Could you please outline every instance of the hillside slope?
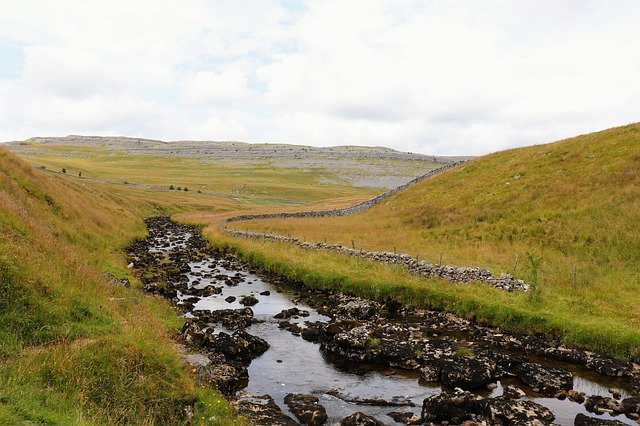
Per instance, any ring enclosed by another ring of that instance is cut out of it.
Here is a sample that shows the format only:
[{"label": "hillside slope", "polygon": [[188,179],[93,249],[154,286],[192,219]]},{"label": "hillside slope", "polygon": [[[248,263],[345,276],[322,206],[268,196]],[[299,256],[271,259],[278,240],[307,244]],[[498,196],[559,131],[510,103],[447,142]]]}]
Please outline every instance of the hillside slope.
[{"label": "hillside slope", "polygon": [[[484,156],[412,187],[365,212],[346,217],[318,219],[275,219],[241,222],[240,229],[295,236],[305,240],[335,242],[368,250],[380,250],[405,252],[435,263],[441,262],[451,265],[488,267],[495,273],[515,271],[515,276],[538,281],[539,293],[534,297],[506,296],[489,293],[485,296],[518,310],[520,316],[539,318],[550,327],[564,332],[572,342],[595,345],[626,346],[622,353],[640,353],[640,200],[640,123],[625,126],[549,144],[509,150]],[[453,299],[467,300],[475,290],[459,286]],[[474,293],[480,305],[491,302]]]},{"label": "hillside slope", "polygon": [[[121,248],[146,231],[140,216],[171,206],[176,200],[158,201],[154,194],[87,185],[40,172],[0,147],[0,324],[0,424],[41,423],[69,424],[178,423],[184,420],[186,406],[196,404],[196,410],[203,414],[225,415],[227,405],[219,403],[205,409],[203,402],[217,401],[216,394],[196,388],[193,380],[181,363],[171,336],[180,326],[179,318],[164,302],[143,296],[138,289],[111,284],[102,272],[108,271],[118,276],[126,276],[127,272]],[[170,197],[187,197],[179,193]]]}]

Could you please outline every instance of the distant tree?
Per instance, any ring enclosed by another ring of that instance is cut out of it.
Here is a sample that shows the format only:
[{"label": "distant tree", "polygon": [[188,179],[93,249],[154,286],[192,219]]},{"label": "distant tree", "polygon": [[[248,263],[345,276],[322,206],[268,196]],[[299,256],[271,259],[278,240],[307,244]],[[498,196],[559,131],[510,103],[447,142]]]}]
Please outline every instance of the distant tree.
[{"label": "distant tree", "polygon": [[78,174],[79,177],[82,177],[82,173],[81,170]]},{"label": "distant tree", "polygon": [[62,168],[62,173],[66,173],[64,174],[68,173],[66,172],[66,168]]},{"label": "distant tree", "polygon": [[170,185],[169,188],[170,190],[174,190],[174,185]]},{"label": "distant tree", "polygon": [[188,191],[188,188],[186,187],[184,187],[184,191]]},{"label": "distant tree", "polygon": [[178,191],[182,190],[182,189],[179,185],[177,188]]},{"label": "distant tree", "polygon": [[197,190],[197,193],[201,193],[202,191],[201,190]]}]

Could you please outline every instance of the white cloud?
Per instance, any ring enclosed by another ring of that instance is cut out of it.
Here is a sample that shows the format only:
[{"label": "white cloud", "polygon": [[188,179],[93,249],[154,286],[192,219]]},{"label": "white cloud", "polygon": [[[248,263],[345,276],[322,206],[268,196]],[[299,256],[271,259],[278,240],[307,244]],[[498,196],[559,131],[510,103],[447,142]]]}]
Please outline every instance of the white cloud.
[{"label": "white cloud", "polygon": [[339,144],[384,145],[406,150],[443,154],[476,154],[512,146],[543,142],[638,120],[640,113],[640,56],[639,4],[635,2],[475,1],[427,2],[418,0],[306,1],[291,10],[278,1],[187,0],[91,1],[54,0],[46,2],[0,0],[0,48],[20,49],[24,55],[24,68],[5,74],[19,77],[0,79],[0,141],[37,135],[78,133],[134,135],[167,139],[234,139],[326,145]]},{"label": "white cloud", "polygon": [[221,72],[207,71],[200,71],[191,76],[187,77],[183,84],[183,96],[187,101],[207,105],[227,105],[241,102],[246,100],[249,95],[247,85],[247,79],[243,72],[237,69],[229,69]]}]

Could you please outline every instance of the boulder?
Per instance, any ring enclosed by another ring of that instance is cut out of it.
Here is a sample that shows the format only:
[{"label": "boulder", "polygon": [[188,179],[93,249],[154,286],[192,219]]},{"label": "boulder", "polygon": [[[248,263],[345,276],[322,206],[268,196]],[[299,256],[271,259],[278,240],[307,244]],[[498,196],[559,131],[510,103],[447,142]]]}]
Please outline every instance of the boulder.
[{"label": "boulder", "polygon": [[361,412],[356,412],[339,421],[337,425],[340,426],[383,426],[385,424],[371,416],[365,414]]},{"label": "boulder", "polygon": [[235,403],[236,409],[239,414],[250,419],[253,424],[264,426],[297,426],[298,423],[290,417],[284,414],[275,402],[271,396],[267,395],[255,396],[245,395]]},{"label": "boulder", "polygon": [[356,299],[348,302],[337,307],[335,315],[353,318],[359,320],[369,320],[378,316],[380,309],[380,304],[374,301],[363,299]]},{"label": "boulder", "polygon": [[515,373],[518,377],[522,381],[533,388],[538,388],[542,394],[553,396],[561,390],[571,390],[573,387],[573,376],[569,370],[558,368],[548,368],[536,363],[522,363],[515,367]]},{"label": "boulder", "polygon": [[285,404],[289,407],[290,411],[294,414],[299,421],[306,425],[316,426],[325,424],[328,418],[325,408],[319,404],[319,399],[315,396],[304,394],[294,394],[290,393],[284,397]]},{"label": "boulder", "polygon": [[464,390],[474,390],[486,387],[493,379],[493,372],[496,368],[487,361],[480,360],[473,358],[458,356],[452,358],[443,360],[441,364],[441,371],[440,376],[442,384],[450,388],[460,388]]},{"label": "boulder", "polygon": [[487,400],[490,413],[487,420],[490,424],[529,425],[537,421],[543,424],[551,424],[555,418],[552,412],[547,408],[541,405],[531,401],[521,400],[508,400],[496,398],[488,398]]},{"label": "boulder", "polygon": [[488,407],[487,403],[483,398],[457,388],[453,393],[445,392],[429,397],[424,400],[421,414],[421,420],[423,423],[430,422],[451,422],[455,424],[460,424],[465,421],[470,420],[477,420],[479,415],[483,415],[488,413]]},{"label": "boulder", "polygon": [[252,306],[256,305],[259,301],[258,300],[255,296],[251,295],[245,295],[247,296],[243,296],[240,300],[239,303],[245,306]]},{"label": "boulder", "polygon": [[522,398],[526,396],[525,392],[515,386],[509,385],[503,388],[503,398],[508,399],[518,399]]},{"label": "boulder", "polygon": [[626,424],[617,420],[609,420],[590,417],[585,415],[579,412],[574,419],[574,426],[605,426],[612,425],[610,426],[622,425]]}]

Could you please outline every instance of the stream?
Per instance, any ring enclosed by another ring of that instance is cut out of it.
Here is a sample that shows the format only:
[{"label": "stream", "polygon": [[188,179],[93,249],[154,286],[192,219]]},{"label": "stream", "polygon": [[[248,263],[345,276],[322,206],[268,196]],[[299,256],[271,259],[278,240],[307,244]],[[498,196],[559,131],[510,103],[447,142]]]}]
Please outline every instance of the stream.
[{"label": "stream", "polygon": [[[445,313],[404,308],[393,302],[379,303],[355,297],[309,289],[257,271],[231,255],[213,250],[201,236],[198,228],[177,224],[164,217],[148,218],[149,237],[132,245],[129,254],[147,290],[171,299],[183,312],[188,321],[183,332],[185,342],[208,359],[197,365],[204,380],[218,386],[230,399],[235,400],[239,411],[259,424],[365,424],[388,424],[458,423],[470,413],[493,424],[618,424],[639,425],[638,366],[582,351],[566,350],[536,340],[477,325]],[[459,389],[457,401],[464,400],[456,413],[450,400],[439,400],[438,395],[454,394],[452,382],[472,391],[477,401]],[[311,396],[301,407],[284,401],[289,393]],[[359,419],[342,420],[356,412],[364,414]],[[535,414],[517,414],[522,408]],[[420,418],[425,402],[427,417]],[[577,363],[557,359],[577,359]],[[300,417],[303,411],[310,417]]]}]

